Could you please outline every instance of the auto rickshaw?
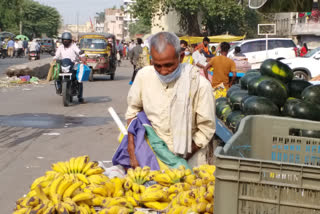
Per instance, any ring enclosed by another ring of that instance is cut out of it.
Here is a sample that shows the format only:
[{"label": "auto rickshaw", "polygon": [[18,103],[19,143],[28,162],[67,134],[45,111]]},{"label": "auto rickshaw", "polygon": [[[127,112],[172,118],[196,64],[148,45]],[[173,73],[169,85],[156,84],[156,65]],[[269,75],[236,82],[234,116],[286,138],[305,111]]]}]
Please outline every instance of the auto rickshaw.
[{"label": "auto rickshaw", "polygon": [[116,69],[116,48],[115,37],[113,34],[103,33],[89,33],[80,35],[80,49],[84,51],[86,58],[87,65],[92,69],[90,74],[89,81],[94,81],[94,74],[101,74],[110,75],[110,80],[114,80],[115,73]]},{"label": "auto rickshaw", "polygon": [[54,40],[51,38],[42,38],[40,42],[41,44],[41,53],[47,52],[48,53],[52,55],[53,56],[55,55],[55,51],[56,49]]}]

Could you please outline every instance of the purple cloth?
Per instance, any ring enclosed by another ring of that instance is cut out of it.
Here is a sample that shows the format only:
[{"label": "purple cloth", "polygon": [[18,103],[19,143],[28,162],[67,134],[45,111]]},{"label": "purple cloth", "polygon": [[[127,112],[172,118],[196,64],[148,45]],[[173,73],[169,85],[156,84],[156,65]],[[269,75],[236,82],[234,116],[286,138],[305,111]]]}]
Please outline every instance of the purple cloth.
[{"label": "purple cloth", "polygon": [[[153,170],[159,170],[160,168],[156,156],[145,139],[146,131],[143,124],[151,125],[144,112],[140,112],[137,117],[131,123],[128,128],[128,132],[134,135],[135,150],[135,154],[138,162],[141,167],[148,166]],[[123,139],[112,159],[113,165],[120,165],[126,168],[131,168],[129,155],[127,150],[128,146],[128,136],[126,135]]]}]

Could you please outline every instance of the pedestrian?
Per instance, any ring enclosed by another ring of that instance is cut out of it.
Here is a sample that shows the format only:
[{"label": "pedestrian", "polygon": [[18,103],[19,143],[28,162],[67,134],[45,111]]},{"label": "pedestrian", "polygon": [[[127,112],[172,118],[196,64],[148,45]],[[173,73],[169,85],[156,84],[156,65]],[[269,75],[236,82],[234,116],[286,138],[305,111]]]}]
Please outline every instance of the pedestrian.
[{"label": "pedestrian", "polygon": [[235,62],[236,66],[236,70],[243,72],[245,72],[251,69],[251,64],[248,62],[248,58],[242,53],[241,52],[241,48],[238,46],[236,46],[234,51],[234,55],[231,59]]},{"label": "pedestrian", "polygon": [[206,67],[208,59],[207,61],[207,59],[204,53],[206,52],[202,49],[198,49],[193,52],[192,56],[194,63],[198,68],[203,69]]},{"label": "pedestrian", "polygon": [[[178,168],[181,164],[188,168],[193,166],[207,163],[206,156],[208,145],[215,132],[215,112],[214,99],[210,84],[207,80],[199,75],[198,68],[189,64],[180,64],[180,46],[179,39],[175,34],[167,32],[161,32],[156,34],[151,38],[150,43],[153,66],[147,66],[139,71],[128,95],[128,106],[126,114],[127,124],[131,126],[135,124],[147,124],[148,128],[146,128],[149,144],[146,141],[143,146],[138,142],[144,140],[144,136],[139,139],[130,130],[128,136],[128,140],[120,146],[113,159],[113,163],[120,161],[126,161],[126,164],[134,168],[145,164],[151,167],[157,164],[157,158],[164,163],[170,168]],[[157,156],[155,158],[146,158],[153,155]],[[121,159],[121,157],[129,157],[125,160]],[[152,148],[147,151],[147,147]]]},{"label": "pedestrian", "polygon": [[128,45],[124,44],[123,49],[123,59],[126,59],[127,53],[127,46]]},{"label": "pedestrian", "polygon": [[27,56],[28,52],[28,42],[27,38],[24,38],[23,45],[24,51],[24,55]]},{"label": "pedestrian", "polygon": [[20,38],[18,41],[18,46],[17,57],[22,57],[23,52],[24,54],[24,48],[23,50],[24,46],[22,39]]},{"label": "pedestrian", "polygon": [[7,45],[8,51],[8,56],[12,58],[13,58],[14,54],[14,49],[15,43],[11,37],[10,40],[9,40]]},{"label": "pedestrian", "polygon": [[246,56],[242,53],[241,52],[241,48],[238,46],[236,46],[234,50],[234,56],[237,57],[244,57]]},{"label": "pedestrian", "polygon": [[188,42],[184,40],[180,40],[180,47],[183,48],[187,48],[188,46]]},{"label": "pedestrian", "polygon": [[[222,82],[224,86],[227,89],[233,84],[236,78],[236,66],[235,62],[231,59],[227,57],[228,52],[230,48],[230,44],[226,42],[222,42],[220,48],[221,46],[221,54],[222,55],[213,57],[204,69],[206,78],[209,80],[208,78],[208,74],[207,70],[212,67],[214,72],[212,77],[212,81],[211,83],[213,88],[219,86]],[[232,72],[233,74],[231,82],[229,82],[229,73]]]},{"label": "pedestrian", "polygon": [[198,50],[202,49],[204,52],[204,54],[208,56],[211,55],[210,50],[209,52],[209,47],[210,39],[208,37],[204,37],[203,40],[203,42],[198,45],[197,46],[195,49],[195,51]]},{"label": "pedestrian", "polygon": [[1,55],[3,59],[7,57],[7,45],[8,39],[4,39],[1,44]]},{"label": "pedestrian", "polygon": [[183,59],[181,63],[188,63],[192,65],[193,65],[193,60],[189,46],[188,48],[187,46],[184,52],[184,56]]},{"label": "pedestrian", "polygon": [[306,43],[304,43],[303,46],[300,51],[300,56],[302,57],[307,54],[307,53],[309,50]]},{"label": "pedestrian", "polygon": [[18,55],[18,50],[19,48],[18,39],[15,39],[14,46],[14,55],[13,53],[14,57],[16,57],[17,59]]},{"label": "pedestrian", "polygon": [[137,41],[137,45],[129,52],[130,56],[129,56],[131,64],[133,65],[133,74],[130,82],[129,83],[131,86],[134,81],[136,75],[139,69],[141,69],[141,68],[138,63],[140,55],[141,54],[143,53],[143,49],[141,45],[142,45],[143,42],[141,38],[138,38]]},{"label": "pedestrian", "polygon": [[136,45],[134,41],[135,40],[132,40],[129,45],[129,52],[131,52],[131,51]]},{"label": "pedestrian", "polygon": [[217,47],[213,46],[211,48],[211,53],[212,57],[216,56],[216,48]]}]

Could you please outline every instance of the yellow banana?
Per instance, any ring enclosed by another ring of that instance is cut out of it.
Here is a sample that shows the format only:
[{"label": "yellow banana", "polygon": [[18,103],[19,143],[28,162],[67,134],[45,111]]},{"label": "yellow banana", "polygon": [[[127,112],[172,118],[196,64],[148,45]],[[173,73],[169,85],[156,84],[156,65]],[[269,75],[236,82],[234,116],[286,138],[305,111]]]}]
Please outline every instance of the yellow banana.
[{"label": "yellow banana", "polygon": [[211,213],[213,213],[214,209],[214,207],[213,203],[208,203],[206,207],[206,212]]},{"label": "yellow banana", "polygon": [[114,206],[112,207],[106,208],[100,211],[99,214],[127,214],[131,213],[129,211],[129,209],[119,206]]},{"label": "yellow banana", "polygon": [[98,186],[92,190],[92,193],[98,194],[104,197],[107,197],[109,195],[107,190],[102,186]]},{"label": "yellow banana", "polygon": [[106,204],[103,204],[107,207],[118,206],[126,206],[128,203],[127,199],[122,197],[115,197],[117,198],[112,198],[109,200],[108,201]]},{"label": "yellow banana", "polygon": [[80,207],[81,207],[85,208],[88,214],[89,213],[90,214],[91,212],[91,210],[88,204],[81,202],[79,203]]},{"label": "yellow banana", "polygon": [[72,172],[71,168],[70,163],[69,161],[65,161],[64,164],[65,165],[67,169],[67,173],[71,174]]},{"label": "yellow banana", "polygon": [[114,183],[112,183],[108,181],[109,182],[106,182],[104,186],[105,186],[106,190],[108,191],[108,195],[106,196],[110,197],[114,194],[115,188],[116,187],[112,184]]},{"label": "yellow banana", "polygon": [[154,181],[155,181],[160,184],[166,186],[171,186],[169,185],[173,182],[172,181],[171,177],[167,174],[156,174],[154,177]]},{"label": "yellow banana", "polygon": [[96,168],[91,168],[88,170],[87,170],[85,174],[88,176],[95,174],[100,174],[104,172],[104,169],[100,167],[94,167]]},{"label": "yellow banana", "polygon": [[126,198],[129,203],[132,203],[130,204],[134,207],[138,207],[139,206],[139,202],[136,200],[131,196],[127,196]]},{"label": "yellow banana", "polygon": [[94,195],[89,193],[83,192],[84,193],[80,193],[74,196],[72,199],[74,202],[77,202],[85,200],[89,200],[93,198],[94,196]]},{"label": "yellow banana", "polygon": [[86,174],[87,171],[95,166],[95,162],[89,162],[86,164],[85,165],[82,170],[82,174]]},{"label": "yellow banana", "polygon": [[102,206],[103,202],[104,198],[105,199],[107,198],[97,195],[95,195],[92,200],[94,206]]},{"label": "yellow banana", "polygon": [[40,204],[41,203],[41,199],[37,196],[33,196],[31,197],[25,202],[26,206],[29,206],[34,207]]},{"label": "yellow banana", "polygon": [[63,197],[64,199],[69,197],[70,198],[73,193],[77,189],[82,185],[82,182],[80,181],[78,181],[74,183],[69,187],[67,188],[63,195]]},{"label": "yellow banana", "polygon": [[65,198],[63,202],[62,203],[63,206],[70,212],[77,212],[77,204],[69,198]]},{"label": "yellow banana", "polygon": [[194,186],[201,187],[203,184],[203,182],[201,178],[198,178],[192,182],[193,187]]},{"label": "yellow banana", "polygon": [[110,179],[106,176],[102,174],[95,174],[87,177],[88,181],[92,184],[98,184],[98,185],[104,182],[110,181],[108,180]]},{"label": "yellow banana", "polygon": [[132,181],[135,182],[136,182],[136,178],[134,170],[131,168],[130,167],[127,171],[127,175],[130,179],[131,178]]},{"label": "yellow banana", "polygon": [[189,184],[192,185],[193,181],[196,180],[196,175],[192,174],[188,175],[184,177],[184,181]]},{"label": "yellow banana", "polygon": [[69,186],[71,186],[73,182],[71,181],[73,180],[68,179],[64,179],[59,186],[57,192],[57,194],[62,195],[63,195],[63,194]]},{"label": "yellow banana", "polygon": [[75,166],[75,159],[77,158],[73,157],[72,158],[71,157],[69,161],[70,165],[71,173],[76,173]]},{"label": "yellow banana", "polygon": [[156,191],[164,188],[162,187],[164,186],[162,186],[158,184],[154,184],[154,185],[147,187],[145,191]]},{"label": "yellow banana", "polygon": [[89,156],[85,155],[86,156],[82,156],[82,158],[81,158],[79,163],[78,166],[78,173],[82,173],[83,170],[86,165],[89,161]]},{"label": "yellow banana", "polygon": [[177,193],[173,193],[169,195],[169,201],[172,201],[177,195]]},{"label": "yellow banana", "polygon": [[49,201],[48,197],[46,195],[40,185],[39,185],[34,189],[36,193],[36,195],[43,201],[41,202],[45,202]]},{"label": "yellow banana", "polygon": [[89,184],[90,183],[87,178],[84,174],[78,174],[80,173],[76,174],[77,178],[85,184]]},{"label": "yellow banana", "polygon": [[146,188],[144,185],[139,185],[139,189],[140,193],[141,193],[145,192]]},{"label": "yellow banana", "polygon": [[88,212],[84,207],[79,206],[78,207],[79,212],[77,213],[82,214],[91,214],[89,213]]},{"label": "yellow banana", "polygon": [[131,189],[133,183],[131,179],[127,178],[126,179],[123,186],[124,186],[124,189],[127,190]]},{"label": "yellow banana", "polygon": [[28,209],[31,209],[29,208],[23,208],[16,210],[11,214],[23,214],[27,213]]},{"label": "yellow banana", "polygon": [[114,187],[114,192],[113,197],[117,197],[114,195],[121,196],[123,195],[119,195],[119,193],[122,189],[122,180],[120,178],[117,177],[113,178],[109,181],[113,183],[115,188]]},{"label": "yellow banana", "polygon": [[60,173],[64,173],[64,169],[62,168],[61,167],[61,166],[56,163],[55,163],[51,165],[51,168],[55,171]]},{"label": "yellow banana", "polygon": [[153,201],[151,202],[145,202],[144,204],[146,207],[161,211],[162,210],[166,209],[168,207],[169,203],[165,202],[161,202]]},{"label": "yellow banana", "polygon": [[126,197],[131,196],[132,198],[133,194],[132,190],[129,190],[125,192],[125,195]]},{"label": "yellow banana", "polygon": [[90,210],[91,211],[90,214],[97,214],[97,213],[94,207],[91,207]]},{"label": "yellow banana", "polygon": [[68,169],[65,163],[66,162],[57,162],[57,166],[58,164],[59,166],[63,171],[63,173],[68,173]]},{"label": "yellow banana", "polygon": [[209,202],[213,200],[213,193],[207,192],[204,194],[204,198],[208,201],[209,201]]},{"label": "yellow banana", "polygon": [[38,185],[45,180],[46,176],[40,176],[42,177],[38,177],[37,180],[36,178],[30,187],[30,190],[32,190]]},{"label": "yellow banana", "polygon": [[52,204],[48,205],[48,206],[43,213],[44,214],[50,214],[54,213],[55,209],[55,206]]},{"label": "yellow banana", "polygon": [[173,170],[169,169],[166,169],[165,172],[165,174],[167,174],[173,182],[175,180],[177,179],[177,175],[175,174]]},{"label": "yellow banana", "polygon": [[50,187],[50,196],[53,197],[57,192],[58,187],[60,183],[64,178],[63,176],[58,176],[52,183]]},{"label": "yellow banana", "polygon": [[132,186],[132,188],[133,192],[138,193],[140,192],[140,187],[138,186],[141,186],[137,183],[133,183]]},{"label": "yellow banana", "polygon": [[141,178],[141,174],[142,170],[141,167],[136,167],[134,171],[135,175],[136,181],[138,184],[142,184],[141,181],[142,183]]},{"label": "yellow banana", "polygon": [[141,176],[140,174],[141,179],[145,182],[146,181],[146,177],[149,173],[150,171],[150,167],[149,166],[145,166],[145,168],[144,166],[141,172]]},{"label": "yellow banana", "polygon": [[36,196],[37,192],[36,194],[35,190],[31,190],[27,195],[27,197],[29,197]]},{"label": "yellow banana", "polygon": [[197,203],[192,206],[192,210],[195,212],[200,213],[202,213],[206,211],[207,205],[209,203],[201,202],[199,203]]},{"label": "yellow banana", "polygon": [[77,156],[79,157],[75,157],[74,162],[74,173],[80,173],[78,170],[80,162],[82,158],[82,156]]},{"label": "yellow banana", "polygon": [[140,202],[141,200],[141,195],[138,193],[132,192],[132,196],[136,201]]},{"label": "yellow banana", "polygon": [[160,190],[151,192],[145,191],[141,196],[141,201],[145,202],[149,202],[156,201],[166,198],[167,196],[166,192],[162,190]]},{"label": "yellow banana", "polygon": [[191,175],[192,173],[191,169],[186,169],[185,172],[185,176]]}]

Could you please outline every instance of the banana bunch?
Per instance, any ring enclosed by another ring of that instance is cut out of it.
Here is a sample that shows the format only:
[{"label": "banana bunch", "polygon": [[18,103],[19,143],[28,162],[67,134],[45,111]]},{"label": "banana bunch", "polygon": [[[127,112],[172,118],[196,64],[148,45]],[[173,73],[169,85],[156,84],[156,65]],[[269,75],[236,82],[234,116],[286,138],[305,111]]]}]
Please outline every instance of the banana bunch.
[{"label": "banana bunch", "polygon": [[210,198],[209,192],[210,190],[204,186],[199,187],[201,188],[196,188],[187,191],[181,192],[174,198],[173,199],[170,204],[167,212],[168,214],[183,213],[213,213],[213,192]]},{"label": "banana bunch", "polygon": [[189,169],[186,170],[184,166],[181,166],[177,169],[167,169],[165,170],[161,173],[156,174],[153,179],[153,180],[162,185],[165,186],[169,187],[170,185],[181,182],[183,178],[184,177],[192,174],[192,171]]},{"label": "banana bunch", "polygon": [[154,209],[160,211],[161,211],[167,208],[169,204],[168,196],[168,188],[162,186],[158,184],[156,184],[146,188],[144,192],[141,195],[141,202],[145,207]]},{"label": "banana bunch", "polygon": [[95,213],[92,208],[88,204],[94,196],[93,194],[81,191],[82,181],[77,181],[73,180],[70,176],[66,175],[57,174],[50,184],[48,192],[45,192],[43,187],[40,184],[34,187],[32,196],[28,196],[21,198],[17,201],[17,205],[14,214],[35,213],[49,214],[60,213],[82,213],[88,214]]},{"label": "banana bunch", "polygon": [[133,212],[134,208],[134,207],[126,198],[122,197],[116,197],[112,198],[107,198],[103,200],[102,204],[102,208],[99,214],[128,214]]},{"label": "banana bunch", "polygon": [[201,179],[203,184],[206,184],[210,182],[215,182],[215,178],[214,173],[216,169],[217,168],[213,165],[201,165],[201,166],[193,168],[193,172],[197,175],[198,179],[200,178]]}]

